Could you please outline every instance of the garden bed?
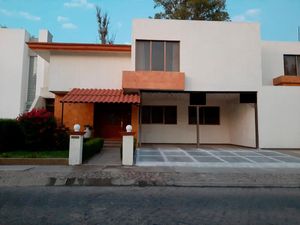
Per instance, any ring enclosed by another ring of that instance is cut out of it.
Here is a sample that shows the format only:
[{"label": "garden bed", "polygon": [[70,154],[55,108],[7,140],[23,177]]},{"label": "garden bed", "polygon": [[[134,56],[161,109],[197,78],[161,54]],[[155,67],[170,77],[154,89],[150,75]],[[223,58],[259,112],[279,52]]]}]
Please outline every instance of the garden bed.
[{"label": "garden bed", "polygon": [[0,165],[68,165],[68,150],[60,151],[26,151],[22,150],[24,151],[17,151],[1,152],[0,155]]}]

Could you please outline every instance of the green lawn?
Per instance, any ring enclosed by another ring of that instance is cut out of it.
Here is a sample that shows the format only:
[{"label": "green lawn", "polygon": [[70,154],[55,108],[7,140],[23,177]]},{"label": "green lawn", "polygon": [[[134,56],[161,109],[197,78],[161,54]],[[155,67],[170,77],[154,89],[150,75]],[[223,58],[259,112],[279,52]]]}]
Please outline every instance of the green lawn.
[{"label": "green lawn", "polygon": [[0,158],[68,158],[68,150],[64,150],[62,151],[18,151],[4,152],[0,152]]}]

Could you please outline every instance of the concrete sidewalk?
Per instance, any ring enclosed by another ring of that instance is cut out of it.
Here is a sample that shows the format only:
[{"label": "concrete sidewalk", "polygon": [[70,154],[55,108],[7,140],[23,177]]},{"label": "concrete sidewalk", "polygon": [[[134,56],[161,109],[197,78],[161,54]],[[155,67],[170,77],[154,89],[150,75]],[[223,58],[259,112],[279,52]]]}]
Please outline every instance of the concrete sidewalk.
[{"label": "concrete sidewalk", "polygon": [[300,170],[295,168],[203,168],[169,167],[137,167],[107,166],[83,165],[81,166],[0,166],[0,186],[180,186],[203,187],[295,187],[300,188]]}]

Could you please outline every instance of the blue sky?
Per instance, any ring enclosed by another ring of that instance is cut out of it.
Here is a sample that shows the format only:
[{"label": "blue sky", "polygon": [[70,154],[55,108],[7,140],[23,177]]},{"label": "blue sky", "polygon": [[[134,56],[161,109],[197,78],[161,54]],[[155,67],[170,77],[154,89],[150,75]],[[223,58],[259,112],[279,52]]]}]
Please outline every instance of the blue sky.
[{"label": "blue sky", "polygon": [[[53,34],[55,42],[71,42],[98,43],[97,26],[94,6],[98,5],[109,14],[111,26],[110,27],[111,32],[116,35],[115,39],[115,43],[130,43],[131,39],[131,23],[133,18],[147,18],[154,15],[159,9],[154,9],[154,4],[152,0],[0,0],[0,25],[4,25],[10,28],[24,28],[33,35],[37,35],[39,29],[48,29]],[[252,22],[259,22],[261,25],[261,34],[263,40],[291,41],[297,41],[297,29],[300,24],[300,0],[227,0],[227,9],[233,21]]]}]

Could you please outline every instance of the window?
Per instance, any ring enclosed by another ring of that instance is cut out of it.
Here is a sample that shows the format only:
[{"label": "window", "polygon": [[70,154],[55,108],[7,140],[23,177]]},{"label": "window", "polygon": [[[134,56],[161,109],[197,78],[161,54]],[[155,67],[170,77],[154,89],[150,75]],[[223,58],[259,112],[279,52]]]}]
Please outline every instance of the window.
[{"label": "window", "polygon": [[177,107],[175,106],[143,106],[142,109],[142,123],[145,124],[177,124]]},{"label": "window", "polygon": [[149,71],[179,71],[179,41],[156,41],[136,40],[136,70]]},{"label": "window", "polygon": [[284,71],[285,75],[300,76],[300,55],[284,55]]},{"label": "window", "polygon": [[[199,124],[204,125],[219,125],[220,123],[220,107],[199,107]],[[197,124],[197,110],[195,106],[189,106],[188,110],[189,118],[189,124]]]}]

